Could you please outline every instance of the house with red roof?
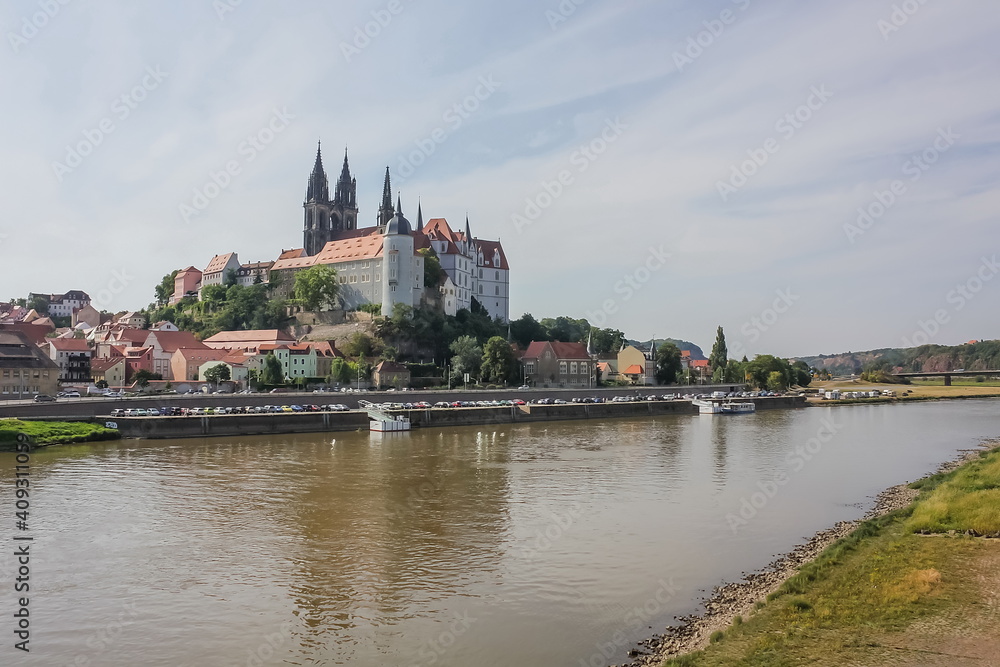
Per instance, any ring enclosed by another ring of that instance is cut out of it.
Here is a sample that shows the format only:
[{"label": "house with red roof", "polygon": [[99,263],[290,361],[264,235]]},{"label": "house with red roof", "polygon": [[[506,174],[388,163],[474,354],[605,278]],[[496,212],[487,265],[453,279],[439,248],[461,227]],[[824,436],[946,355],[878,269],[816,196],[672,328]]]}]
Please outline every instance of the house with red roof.
[{"label": "house with red roof", "polygon": [[524,373],[526,383],[539,387],[561,387],[590,388],[595,386],[594,372],[595,365],[587,351],[586,344],[576,343],[543,341],[530,343],[520,360]]},{"label": "house with red roof", "polygon": [[278,329],[269,329],[265,330],[224,331],[207,338],[203,342],[206,346],[217,349],[234,350],[257,352],[262,345],[293,345],[297,342],[295,338],[286,332]]},{"label": "house with red roof", "polygon": [[203,272],[192,265],[179,271],[176,275],[174,281],[174,291],[168,301],[169,305],[174,305],[182,299],[188,296],[197,296],[202,280]]},{"label": "house with red roof", "polygon": [[[236,252],[230,252],[213,256],[202,272],[201,279],[201,287],[209,285],[220,285],[224,283],[231,270],[236,277],[241,265]],[[175,280],[175,291],[176,289],[176,278]]]},{"label": "house with red roof", "polygon": [[147,331],[144,346],[152,349],[153,372],[162,375],[164,380],[173,380],[172,358],[177,349],[207,349],[207,345],[197,339],[190,331]]}]

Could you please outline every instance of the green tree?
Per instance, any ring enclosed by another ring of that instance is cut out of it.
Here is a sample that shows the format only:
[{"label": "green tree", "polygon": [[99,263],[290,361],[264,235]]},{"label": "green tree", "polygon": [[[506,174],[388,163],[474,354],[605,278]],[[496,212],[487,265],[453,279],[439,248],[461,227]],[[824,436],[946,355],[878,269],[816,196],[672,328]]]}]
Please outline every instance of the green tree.
[{"label": "green tree", "polygon": [[355,332],[340,348],[347,356],[360,358],[374,356],[376,355],[381,346],[374,338],[363,332]]},{"label": "green tree", "polygon": [[502,337],[496,336],[489,339],[483,348],[481,365],[480,369],[483,377],[495,383],[510,383],[516,381],[519,376],[518,364],[510,344]]},{"label": "green tree", "polygon": [[173,294],[176,276],[180,271],[175,270],[164,276],[159,284],[154,288],[157,303],[161,305],[165,304]]},{"label": "green tree", "polygon": [[473,377],[478,377],[483,358],[483,351],[474,337],[466,335],[458,338],[450,345],[450,350],[454,355],[451,361],[453,375],[461,377],[467,372]]},{"label": "green tree", "polygon": [[162,374],[152,372],[145,369],[141,369],[135,373],[133,377],[134,382],[137,383],[140,388],[144,388],[149,385],[151,380],[162,380]]},{"label": "green tree", "polygon": [[422,248],[416,253],[424,258],[424,286],[430,288],[436,288],[439,284],[444,274],[438,257],[433,248]]},{"label": "green tree", "polygon": [[510,323],[511,339],[524,349],[533,341],[543,341],[548,339],[546,329],[529,313],[525,313],[519,318]]},{"label": "green tree", "polygon": [[224,279],[224,286],[229,287],[234,286],[238,284],[238,278],[237,273],[235,269],[227,269]]},{"label": "green tree", "polygon": [[352,370],[351,365],[347,360],[340,358],[334,358],[331,363],[331,370],[328,382],[344,384],[349,384],[356,376],[356,370]]},{"label": "green tree", "polygon": [[269,352],[264,361],[264,366],[261,377],[262,384],[267,385],[275,385],[282,384],[284,380],[284,375],[282,365],[273,352]]},{"label": "green tree", "polygon": [[231,372],[229,366],[223,363],[220,363],[206,370],[203,374],[205,380],[212,383],[217,386],[221,382],[231,380]]},{"label": "green tree", "polygon": [[716,339],[709,357],[709,364],[713,372],[713,381],[722,381],[726,377],[725,373],[728,362],[728,354],[724,332],[722,326],[717,327],[717,334]]},{"label": "green tree", "polygon": [[791,372],[791,368],[786,360],[770,355],[757,355],[753,360],[747,363],[746,370],[751,379],[751,383],[758,389],[768,389],[771,381],[771,373],[776,372],[782,374],[782,388],[789,386],[789,380]]},{"label": "green tree", "polygon": [[548,340],[554,341],[575,342],[585,342],[591,328],[586,319],[575,319],[563,316],[554,319],[550,318],[546,318],[541,320],[540,324],[545,328]]},{"label": "green tree", "polygon": [[302,302],[307,311],[315,311],[335,306],[340,287],[337,278],[337,271],[329,265],[323,264],[318,264],[295,274],[294,290],[295,297]]},{"label": "green tree", "polygon": [[767,379],[767,389],[773,391],[781,391],[787,388],[787,378],[784,372],[775,370],[770,372]]},{"label": "green tree", "polygon": [[792,375],[791,380],[791,384],[805,387],[810,384],[812,377],[811,369],[809,367],[803,360],[796,360],[791,366]]},{"label": "green tree", "polygon": [[601,355],[616,354],[621,348],[625,338],[624,333],[616,329],[607,328],[601,329],[594,327],[590,330],[591,340],[591,347],[594,354]]},{"label": "green tree", "polygon": [[210,307],[224,303],[227,296],[227,287],[223,285],[206,285],[201,288],[201,300]]},{"label": "green tree", "polygon": [[682,368],[681,361],[681,352],[675,344],[668,342],[663,342],[659,347],[656,354],[656,381],[660,384],[674,384],[677,380]]}]

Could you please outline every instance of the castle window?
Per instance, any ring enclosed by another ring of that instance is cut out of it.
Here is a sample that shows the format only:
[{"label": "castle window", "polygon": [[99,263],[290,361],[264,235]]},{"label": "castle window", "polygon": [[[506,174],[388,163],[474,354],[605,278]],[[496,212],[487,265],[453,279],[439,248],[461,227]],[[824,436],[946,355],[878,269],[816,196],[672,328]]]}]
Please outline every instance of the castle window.
[{"label": "castle window", "polygon": [[498,281],[500,280],[500,276],[499,271],[494,272],[496,273],[495,279]]},{"label": "castle window", "polygon": [[496,286],[495,289],[495,295],[498,296],[500,295],[500,290],[499,286]]},{"label": "castle window", "polygon": [[483,277],[483,270],[481,269],[479,269],[479,278],[482,279]]},{"label": "castle window", "polygon": [[479,294],[483,294],[483,285],[479,285]]}]

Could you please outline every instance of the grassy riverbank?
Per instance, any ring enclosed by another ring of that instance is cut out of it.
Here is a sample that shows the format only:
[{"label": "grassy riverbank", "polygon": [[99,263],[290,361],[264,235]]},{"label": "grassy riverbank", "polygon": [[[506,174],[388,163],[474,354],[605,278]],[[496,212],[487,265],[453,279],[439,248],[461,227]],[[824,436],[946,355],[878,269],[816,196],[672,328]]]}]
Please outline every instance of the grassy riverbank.
[{"label": "grassy riverbank", "polygon": [[921,492],[913,505],[861,524],[853,533],[829,547],[817,559],[804,566],[746,618],[737,617],[728,629],[714,633],[707,649],[666,661],[663,665],[691,667],[734,665],[757,667],[796,665],[959,665],[1000,664],[1000,540],[983,538],[978,535],[1000,536],[1000,450],[992,450],[950,472],[935,475],[910,485]]},{"label": "grassy riverbank", "polygon": [[36,446],[42,446],[119,439],[120,435],[117,430],[109,429],[93,424],[78,422],[25,421],[17,419],[0,419],[0,451],[9,451],[14,449],[18,434],[28,435]]}]

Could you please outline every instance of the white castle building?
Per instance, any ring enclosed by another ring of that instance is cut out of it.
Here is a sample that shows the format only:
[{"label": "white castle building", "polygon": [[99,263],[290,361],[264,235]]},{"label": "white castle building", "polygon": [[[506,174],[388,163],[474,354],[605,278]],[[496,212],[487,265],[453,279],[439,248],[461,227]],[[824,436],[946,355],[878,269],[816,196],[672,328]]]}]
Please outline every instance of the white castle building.
[{"label": "white castle building", "polygon": [[368,303],[380,303],[382,315],[390,315],[398,302],[415,308],[420,305],[424,290],[424,252],[436,253],[446,277],[437,286],[445,312],[451,315],[463,308],[471,310],[473,298],[493,317],[509,322],[509,268],[501,243],[474,238],[467,218],[464,232],[453,231],[444,218],[432,219],[425,228],[419,204],[415,227],[403,214],[400,199],[392,206],[390,174],[386,169],[382,200],[376,226],[357,228],[356,179],[351,176],[346,151],[341,175],[336,185],[333,200],[329,196],[328,181],[319,147],[306,190],[303,239],[303,247],[283,252],[270,268],[272,277],[277,280],[276,293],[291,296],[296,272],[320,264],[332,266],[337,272],[340,285],[339,301],[346,310]]}]

